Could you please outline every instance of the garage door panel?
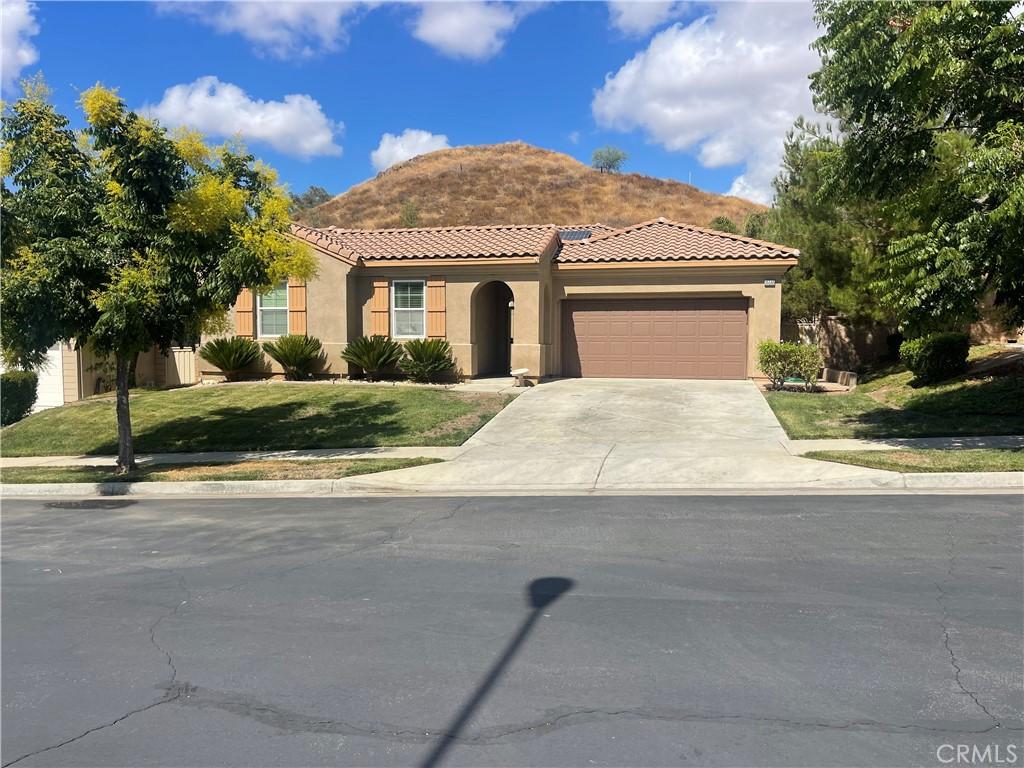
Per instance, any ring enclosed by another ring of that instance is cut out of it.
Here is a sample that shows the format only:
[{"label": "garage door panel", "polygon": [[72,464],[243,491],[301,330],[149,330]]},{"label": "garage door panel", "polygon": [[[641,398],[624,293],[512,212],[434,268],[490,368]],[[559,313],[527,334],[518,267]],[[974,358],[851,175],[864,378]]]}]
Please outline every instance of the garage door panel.
[{"label": "garage door panel", "polygon": [[747,325],[747,299],[617,299],[613,300],[572,300],[565,302],[563,310],[563,342],[564,374],[572,376],[601,377],[742,379],[746,376]]},{"label": "garage door panel", "polygon": [[745,355],[745,343],[739,341],[725,340],[721,346],[721,353],[723,358],[742,359]]}]

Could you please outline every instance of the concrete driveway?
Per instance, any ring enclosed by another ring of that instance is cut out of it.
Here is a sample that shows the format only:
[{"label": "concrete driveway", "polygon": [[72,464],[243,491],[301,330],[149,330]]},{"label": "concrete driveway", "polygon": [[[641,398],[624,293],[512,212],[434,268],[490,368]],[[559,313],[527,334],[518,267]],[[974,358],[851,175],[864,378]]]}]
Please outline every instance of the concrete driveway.
[{"label": "concrete driveway", "polygon": [[647,490],[693,488],[841,487],[845,481],[892,477],[891,473],[794,457],[785,449],[786,435],[754,383],[746,381],[567,379],[539,385],[524,393],[468,441],[459,457],[445,464],[397,471],[353,480],[352,486],[406,488],[427,492],[493,489],[528,491]]}]

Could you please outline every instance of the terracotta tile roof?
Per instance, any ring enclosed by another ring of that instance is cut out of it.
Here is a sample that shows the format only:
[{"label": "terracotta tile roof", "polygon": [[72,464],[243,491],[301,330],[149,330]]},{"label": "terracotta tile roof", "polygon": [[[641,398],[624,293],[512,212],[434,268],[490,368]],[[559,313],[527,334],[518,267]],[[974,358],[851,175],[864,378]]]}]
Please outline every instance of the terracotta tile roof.
[{"label": "terracotta tile roof", "polygon": [[776,244],[671,221],[661,218],[617,230],[592,236],[588,239],[565,241],[555,261],[559,263],[731,260],[794,259],[799,255],[799,251]]},{"label": "terracotta tile roof", "polygon": [[293,234],[305,240],[326,237],[352,252],[356,258],[366,260],[396,260],[441,258],[539,257],[551,247],[557,234],[554,225],[506,225],[502,226],[475,226],[372,230],[346,230],[333,227],[321,230],[293,226]]},{"label": "terracotta tile roof", "polygon": [[559,231],[580,231],[584,230],[596,233],[618,231],[617,228],[598,222],[593,223],[575,224],[568,224],[554,225]]},{"label": "terracotta tile roof", "polygon": [[356,259],[351,250],[331,233],[326,230],[317,229],[296,224],[291,224],[291,233],[293,237],[308,243],[316,248],[350,264],[355,264]]},{"label": "terracotta tile roof", "polygon": [[614,231],[614,228],[600,223],[595,223],[591,224],[557,225],[560,237],[563,241],[588,239],[594,235]]}]

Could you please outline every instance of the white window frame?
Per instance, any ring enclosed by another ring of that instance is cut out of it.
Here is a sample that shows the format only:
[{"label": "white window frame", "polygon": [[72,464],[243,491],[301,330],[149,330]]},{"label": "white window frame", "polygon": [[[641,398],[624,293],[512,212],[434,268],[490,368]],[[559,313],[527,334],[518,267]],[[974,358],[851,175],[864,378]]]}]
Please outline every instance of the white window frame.
[{"label": "white window frame", "polygon": [[[392,280],[390,288],[390,301],[392,338],[399,339],[421,339],[426,338],[427,324],[427,306],[426,281],[421,279],[399,279]],[[423,298],[423,305],[422,309],[401,309],[397,308],[395,300],[395,287],[399,284],[416,284],[422,286]],[[418,311],[422,312],[423,320],[423,333],[418,335],[399,335],[397,332],[397,324],[396,319],[398,311],[405,312],[413,312]]]},{"label": "white window frame", "polygon": [[279,286],[283,284],[285,293],[285,303],[284,307],[268,307],[267,310],[272,311],[283,311],[285,315],[285,321],[286,334],[265,334],[263,331],[263,319],[262,314],[264,310],[262,304],[263,296],[257,293],[256,303],[257,338],[278,338],[282,335],[287,335],[289,306],[288,289],[288,280],[279,282]]}]

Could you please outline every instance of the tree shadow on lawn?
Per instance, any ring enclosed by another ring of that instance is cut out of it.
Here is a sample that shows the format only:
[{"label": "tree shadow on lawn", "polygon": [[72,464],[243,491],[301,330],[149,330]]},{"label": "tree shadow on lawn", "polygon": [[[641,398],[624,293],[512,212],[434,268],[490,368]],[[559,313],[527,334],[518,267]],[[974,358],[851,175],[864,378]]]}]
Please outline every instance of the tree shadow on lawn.
[{"label": "tree shadow on lawn", "polygon": [[853,416],[843,417],[840,422],[852,429],[855,437],[904,437],[927,436],[1002,435],[1024,434],[1024,377],[1011,376],[984,379],[975,384],[959,388],[917,393],[900,408],[890,407],[880,403],[875,408]]},{"label": "tree shadow on lawn", "polygon": [[[339,401],[310,410],[308,404],[299,401],[252,407],[221,407],[201,416],[186,415],[148,427],[135,424],[135,449],[139,452],[173,452],[275,450],[318,448],[370,447],[386,444],[388,439],[413,432],[396,417],[401,409],[395,401],[383,400],[367,403],[352,399]],[[93,453],[116,453],[117,443],[115,438],[96,446]]]}]

